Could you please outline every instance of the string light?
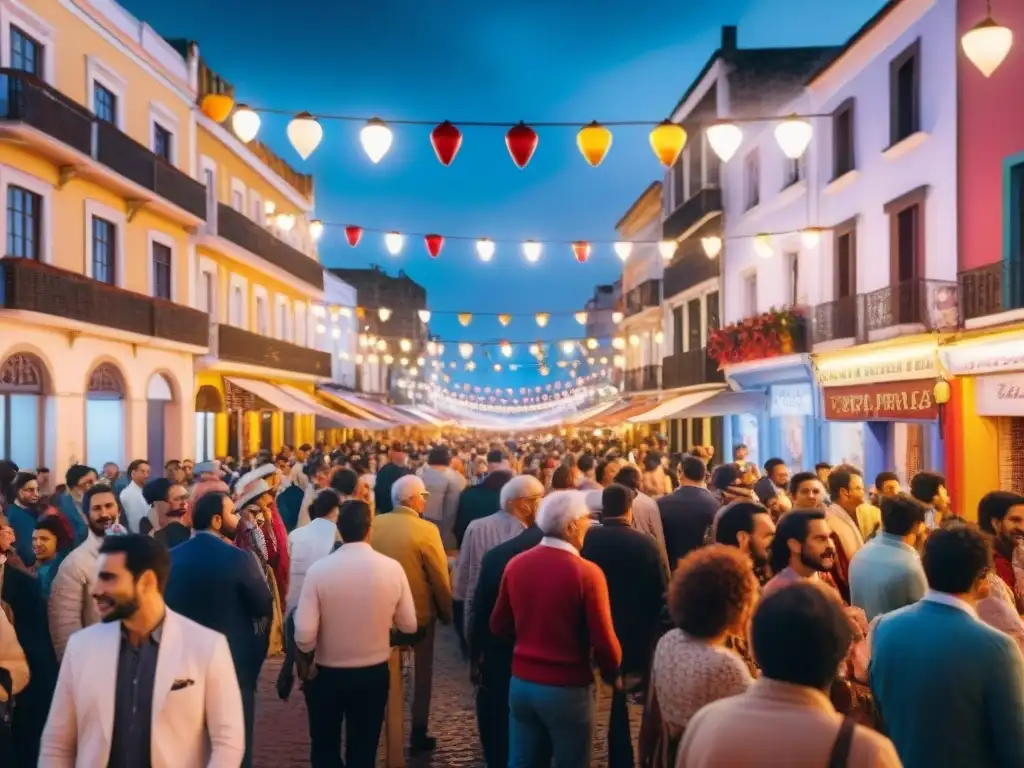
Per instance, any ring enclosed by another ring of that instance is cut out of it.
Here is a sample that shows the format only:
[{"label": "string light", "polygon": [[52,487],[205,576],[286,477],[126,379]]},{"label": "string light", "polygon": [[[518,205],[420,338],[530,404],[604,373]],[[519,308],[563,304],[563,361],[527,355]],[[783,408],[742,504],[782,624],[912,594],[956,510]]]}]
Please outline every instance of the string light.
[{"label": "string light", "polygon": [[1006,58],[1013,46],[1013,33],[1010,29],[995,21],[992,15],[991,0],[986,0],[986,16],[961,37],[961,44],[966,56],[985,78],[990,77]]},{"label": "string light", "polygon": [[701,237],[701,243],[707,257],[710,259],[716,258],[721,252],[723,245],[722,237],[717,236]]},{"label": "string light", "polygon": [[390,149],[393,141],[393,135],[389,126],[381,118],[371,117],[360,131],[360,141],[365,152],[374,165],[380,162]]},{"label": "string light", "polygon": [[404,239],[403,235],[397,232],[390,232],[385,235],[385,245],[387,250],[391,255],[396,256],[401,252],[404,244]]},{"label": "string light", "polygon": [[631,254],[632,250],[632,243],[627,241],[616,241],[613,245],[613,249],[621,261],[625,262]]}]

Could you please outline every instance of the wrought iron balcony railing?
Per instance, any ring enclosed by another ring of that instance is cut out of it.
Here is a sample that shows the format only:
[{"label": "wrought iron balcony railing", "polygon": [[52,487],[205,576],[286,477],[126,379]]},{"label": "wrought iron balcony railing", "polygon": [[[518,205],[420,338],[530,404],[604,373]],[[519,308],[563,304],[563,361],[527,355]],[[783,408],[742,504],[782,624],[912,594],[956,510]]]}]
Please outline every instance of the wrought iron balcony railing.
[{"label": "wrought iron balcony railing", "polygon": [[1024,308],[1024,260],[1016,258],[998,262],[962,272],[958,276],[960,306],[962,319],[966,321],[1013,310]]},{"label": "wrought iron balcony railing", "polygon": [[724,382],[724,373],[720,371],[716,362],[709,357],[706,348],[697,348],[685,352],[681,352],[663,359],[662,370],[662,383],[664,389],[669,389],[704,384]]},{"label": "wrought iron balcony railing", "polygon": [[218,235],[255,254],[276,267],[321,290],[325,284],[321,264],[290,245],[280,240],[257,223],[225,204],[219,203],[216,210]]},{"label": "wrought iron balcony railing", "polygon": [[329,378],[331,374],[331,357],[330,353],[312,349],[262,335],[221,323],[217,328],[217,355],[221,360],[270,368],[308,375]]},{"label": "wrought iron balcony railing", "polygon": [[649,365],[625,371],[624,387],[627,392],[634,392],[656,390],[660,388],[662,367],[659,365]]}]

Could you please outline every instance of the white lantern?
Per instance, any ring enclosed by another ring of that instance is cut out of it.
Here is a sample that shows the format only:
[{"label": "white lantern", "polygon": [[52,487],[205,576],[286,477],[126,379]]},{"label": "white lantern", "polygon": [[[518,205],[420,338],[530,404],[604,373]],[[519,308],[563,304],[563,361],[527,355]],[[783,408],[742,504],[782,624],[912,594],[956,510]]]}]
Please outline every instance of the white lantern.
[{"label": "white lantern", "polygon": [[424,309],[422,309],[417,312],[420,321],[425,324],[428,323],[431,317],[431,311]]},{"label": "white lantern", "polygon": [[614,324],[620,324],[624,319],[624,313],[620,311],[613,311],[612,316],[612,320]]},{"label": "white lantern", "polygon": [[588,312],[575,312],[575,318],[578,324],[585,325],[587,321],[588,316]]},{"label": "white lantern", "polygon": [[771,236],[767,234],[758,234],[754,240],[754,245],[755,251],[759,257],[766,259],[771,258],[774,252],[772,245]]},{"label": "white lantern", "polygon": [[513,353],[513,347],[507,342],[503,342],[500,347],[500,350],[503,356],[507,357],[511,357]]},{"label": "white lantern", "polygon": [[723,242],[721,238],[716,236],[701,237],[701,243],[706,255],[710,259],[716,258],[721,252],[723,246]]},{"label": "white lantern", "polygon": [[277,215],[275,220],[278,228],[285,233],[289,232],[294,228],[295,222],[295,217],[291,214],[282,212]]},{"label": "white lantern", "polygon": [[392,131],[385,122],[375,117],[368,120],[360,132],[360,140],[364,150],[373,163],[377,164],[387,153],[392,145],[393,137]]},{"label": "white lantern", "polygon": [[803,156],[809,144],[813,134],[812,125],[807,121],[794,116],[779,123],[776,127],[774,133],[777,141],[784,154],[789,158],[795,160]]},{"label": "white lantern", "polygon": [[654,333],[654,339],[655,343],[660,345],[663,342],[664,336],[662,331],[659,330]]},{"label": "white lantern", "polygon": [[495,241],[485,238],[476,241],[476,249],[479,259],[485,263],[491,261],[495,252]]},{"label": "white lantern", "polygon": [[522,247],[524,255],[527,261],[531,263],[535,263],[541,258],[542,247],[541,243],[536,241],[527,241],[523,243]]},{"label": "white lantern", "polygon": [[615,337],[612,341],[612,345],[614,349],[619,350],[625,349],[626,344],[626,340],[622,337]]},{"label": "white lantern", "polygon": [[459,345],[459,353],[465,360],[472,356],[473,352],[473,348],[472,344],[467,343],[463,343]]},{"label": "white lantern", "polygon": [[402,250],[404,243],[404,236],[397,232],[390,232],[385,235],[385,244],[386,248],[391,255],[398,255]]},{"label": "white lantern", "polygon": [[568,355],[572,355],[575,349],[575,343],[570,341],[565,341],[562,345],[562,350],[563,354]]},{"label": "white lantern", "polygon": [[331,337],[336,340],[341,338],[341,329],[336,327],[331,329]]},{"label": "white lantern", "polygon": [[401,339],[399,345],[401,351],[407,353],[411,350],[412,346],[411,341],[407,339]]},{"label": "white lantern", "polygon": [[743,137],[742,129],[732,123],[722,122],[711,126],[706,131],[707,140],[715,153],[722,162],[728,162],[735,154],[741,145]]},{"label": "white lantern", "polygon": [[539,345],[535,344],[531,344],[528,349],[530,354],[535,357],[540,355],[540,349]]},{"label": "white lantern", "polygon": [[814,248],[820,243],[821,237],[821,229],[816,227],[807,227],[801,233],[801,238],[805,247],[810,248]]},{"label": "white lantern", "polygon": [[493,366],[493,370],[496,372],[501,372],[502,368],[501,364],[497,363],[496,362]]},{"label": "white lantern", "polygon": [[326,328],[325,324],[321,323],[319,323],[316,327],[316,331],[318,334],[322,334],[326,332]]},{"label": "white lantern", "polygon": [[1007,56],[1013,44],[1013,34],[1011,30],[997,23],[989,13],[984,19],[963,35],[961,42],[965,55],[986,78],[991,76]]},{"label": "white lantern", "polygon": [[392,314],[392,310],[388,308],[382,307],[378,309],[378,313],[379,319],[383,322],[387,322]]},{"label": "white lantern", "polygon": [[627,241],[619,241],[614,243],[613,248],[617,256],[624,262],[628,259],[632,251],[632,243]]},{"label": "white lantern", "polygon": [[294,117],[289,124],[286,131],[289,140],[302,159],[306,160],[318,146],[323,136],[323,130],[318,121],[309,112],[302,112]]},{"label": "white lantern", "polygon": [[664,261],[668,261],[672,259],[678,247],[678,243],[673,240],[661,240],[658,245],[659,253]]},{"label": "white lantern", "polygon": [[635,347],[640,344],[640,339],[638,335],[634,334],[629,337],[629,344]]},{"label": "white lantern", "polygon": [[232,127],[235,134],[243,143],[247,143],[253,140],[256,136],[260,127],[260,119],[257,113],[252,110],[245,104],[239,104],[236,108],[232,117]]},{"label": "white lantern", "polygon": [[322,236],[324,231],[324,226],[321,220],[315,219],[309,223],[309,234],[313,242],[318,242]]}]

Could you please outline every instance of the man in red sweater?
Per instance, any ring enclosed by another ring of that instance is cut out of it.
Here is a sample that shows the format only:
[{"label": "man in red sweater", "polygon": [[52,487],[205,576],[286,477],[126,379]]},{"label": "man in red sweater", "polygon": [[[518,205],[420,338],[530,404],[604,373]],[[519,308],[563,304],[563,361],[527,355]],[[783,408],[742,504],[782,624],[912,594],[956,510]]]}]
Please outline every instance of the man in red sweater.
[{"label": "man in red sweater", "polygon": [[594,718],[592,657],[605,681],[616,683],[623,653],[613,627],[606,579],[599,567],[579,555],[591,516],[583,494],[577,491],[558,491],[543,499],[535,522],[544,534],[539,546],[513,558],[506,569],[489,625],[493,634],[515,638],[509,699],[510,711],[510,766],[536,765],[547,753],[546,745],[559,768],[588,768],[591,762],[592,730]]}]

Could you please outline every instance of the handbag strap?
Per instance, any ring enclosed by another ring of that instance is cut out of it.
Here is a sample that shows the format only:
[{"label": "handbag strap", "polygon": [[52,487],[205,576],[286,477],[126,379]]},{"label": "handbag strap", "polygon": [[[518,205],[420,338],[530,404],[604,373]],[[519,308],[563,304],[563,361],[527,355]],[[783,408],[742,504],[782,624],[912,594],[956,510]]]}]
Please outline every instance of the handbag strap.
[{"label": "handbag strap", "polygon": [[847,768],[849,758],[852,746],[854,730],[856,724],[853,718],[845,716],[840,727],[829,758],[828,768]]}]

